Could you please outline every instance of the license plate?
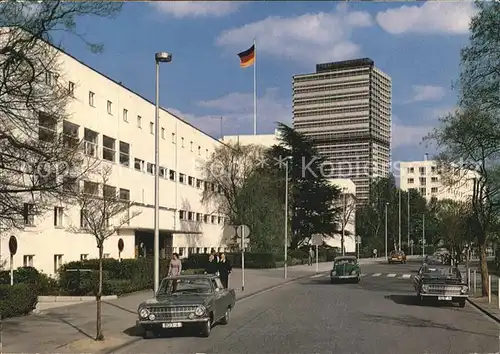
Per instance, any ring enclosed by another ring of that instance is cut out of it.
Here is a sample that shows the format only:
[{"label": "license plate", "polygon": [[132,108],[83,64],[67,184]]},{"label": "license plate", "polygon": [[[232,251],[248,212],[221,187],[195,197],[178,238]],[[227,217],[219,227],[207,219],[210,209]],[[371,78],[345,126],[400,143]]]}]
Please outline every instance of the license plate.
[{"label": "license plate", "polygon": [[453,300],[452,299],[452,297],[450,296],[440,296],[439,295],[438,300],[449,301]]},{"label": "license plate", "polygon": [[164,328],[178,328],[182,327],[182,323],[163,323],[162,326]]}]

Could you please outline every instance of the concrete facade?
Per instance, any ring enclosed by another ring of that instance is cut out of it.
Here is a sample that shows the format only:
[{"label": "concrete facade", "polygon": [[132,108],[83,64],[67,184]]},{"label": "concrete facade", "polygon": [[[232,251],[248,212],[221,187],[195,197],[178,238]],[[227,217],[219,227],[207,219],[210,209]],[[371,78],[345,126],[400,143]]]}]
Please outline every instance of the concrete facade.
[{"label": "concrete facade", "polygon": [[400,188],[406,191],[410,189],[417,189],[429,202],[433,197],[439,200],[448,199],[459,201],[466,201],[473,195],[474,179],[478,174],[473,171],[462,169],[454,169],[450,171],[443,171],[436,161],[432,160],[418,161],[400,162]]},{"label": "concrete facade", "polygon": [[[73,97],[68,107],[69,119],[60,125],[46,128],[66,134],[83,142],[84,153],[99,160],[101,164],[111,167],[112,173],[109,185],[116,188],[120,195],[136,204],[133,209],[141,213],[105,242],[104,257],[129,258],[152,254],[154,207],[154,127],[155,108],[153,103],[67,54],[61,52],[59,58],[61,69],[57,78],[59,83],[67,86]],[[220,142],[162,108],[160,114],[160,220],[162,257],[176,251],[184,257],[191,253],[209,252],[211,248],[224,251],[225,247],[221,242],[224,217],[209,209],[201,203],[201,195],[204,188],[215,188],[204,181],[200,168]],[[70,261],[97,257],[98,251],[94,237],[78,229],[80,225],[80,209],[75,205],[56,204],[44,216],[25,217],[25,229],[1,232],[0,247],[1,266],[9,267],[8,238],[15,235],[18,240],[18,250],[13,260],[14,267],[33,266],[48,274],[53,274],[60,265]],[[124,251],[119,256],[117,243],[120,238],[124,241]],[[84,188],[86,181],[78,181],[79,188]],[[168,64],[163,64],[164,70],[168,70]]]},{"label": "concrete facade", "polygon": [[391,139],[391,105],[392,85],[390,77],[377,68],[372,60],[365,58],[332,63],[317,64],[315,73],[302,74],[293,76],[293,113],[294,127],[313,141],[319,153],[328,161],[329,167],[328,176],[332,178],[350,178],[356,185],[357,197],[360,202],[368,199],[371,179],[378,177],[387,177],[389,172]]}]

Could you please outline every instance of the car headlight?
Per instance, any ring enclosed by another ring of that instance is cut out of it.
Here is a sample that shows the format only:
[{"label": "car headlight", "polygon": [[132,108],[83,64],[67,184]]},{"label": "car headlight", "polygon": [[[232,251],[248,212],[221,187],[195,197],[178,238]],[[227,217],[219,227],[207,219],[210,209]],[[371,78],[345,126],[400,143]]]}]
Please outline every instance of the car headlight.
[{"label": "car headlight", "polygon": [[195,312],[194,312],[196,316],[200,317],[204,315],[206,311],[206,308],[203,306],[198,306],[195,310]]},{"label": "car headlight", "polygon": [[333,270],[331,273],[331,276],[335,276],[336,274],[335,270],[334,272]]},{"label": "car headlight", "polygon": [[468,292],[468,287],[467,286],[463,286],[461,291],[462,293],[463,294],[469,293]]},{"label": "car headlight", "polygon": [[357,274],[356,270],[352,270],[354,271],[351,271],[351,275],[356,275]]},{"label": "car headlight", "polygon": [[422,291],[427,292],[429,290],[429,286],[427,285],[423,285],[422,287]]},{"label": "car headlight", "polygon": [[139,316],[143,318],[147,318],[149,316],[150,312],[147,308],[143,308],[139,310]]}]

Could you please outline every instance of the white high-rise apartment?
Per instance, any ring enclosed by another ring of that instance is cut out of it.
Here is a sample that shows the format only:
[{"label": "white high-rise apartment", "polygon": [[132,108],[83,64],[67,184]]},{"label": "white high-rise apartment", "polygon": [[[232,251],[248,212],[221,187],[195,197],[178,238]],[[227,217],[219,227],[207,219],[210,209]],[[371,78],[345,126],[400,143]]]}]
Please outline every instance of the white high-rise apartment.
[{"label": "white high-rise apartment", "polygon": [[373,178],[388,176],[390,161],[391,131],[391,78],[377,68],[371,59],[365,58],[338,62],[318,64],[314,73],[295,75],[293,79],[293,108],[294,128],[309,137],[314,143],[320,155],[328,161],[325,170],[328,178],[349,178],[356,184],[356,196],[361,202],[366,201],[369,195],[370,183]]},{"label": "white high-rise apartment", "polygon": [[426,160],[420,161],[400,162],[400,188],[406,191],[410,189],[417,189],[425,199],[429,202],[433,197],[439,200],[448,199],[459,201],[465,201],[473,195],[474,180],[477,176],[477,172],[464,169],[454,169],[443,172],[436,160]]}]

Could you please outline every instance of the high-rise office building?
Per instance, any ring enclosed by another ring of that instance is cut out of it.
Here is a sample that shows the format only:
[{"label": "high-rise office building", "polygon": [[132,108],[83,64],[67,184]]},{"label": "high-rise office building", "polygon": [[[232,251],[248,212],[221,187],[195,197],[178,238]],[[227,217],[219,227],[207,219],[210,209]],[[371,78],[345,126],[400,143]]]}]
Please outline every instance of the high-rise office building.
[{"label": "high-rise office building", "polygon": [[293,106],[294,128],[311,139],[320,154],[326,161],[324,171],[328,178],[350,178],[356,185],[356,196],[362,202],[368,199],[371,179],[388,176],[390,161],[391,131],[391,78],[377,68],[370,58],[359,59],[329,63],[317,64],[315,73],[295,75],[293,79]]}]

